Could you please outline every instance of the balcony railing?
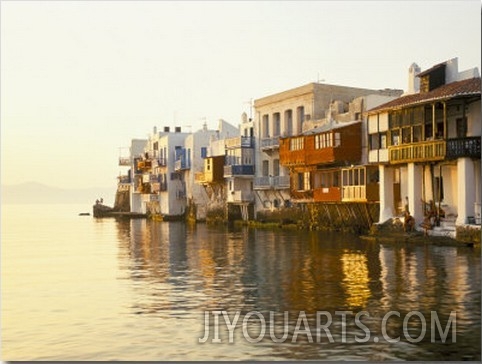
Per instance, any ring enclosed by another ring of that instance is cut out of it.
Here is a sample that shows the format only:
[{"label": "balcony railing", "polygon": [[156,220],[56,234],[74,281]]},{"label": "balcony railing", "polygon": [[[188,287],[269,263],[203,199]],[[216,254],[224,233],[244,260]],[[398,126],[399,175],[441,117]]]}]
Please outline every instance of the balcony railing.
[{"label": "balcony railing", "polygon": [[276,176],[272,177],[273,180],[273,184],[274,188],[278,188],[280,189],[285,188],[289,188],[290,186],[290,176]]},{"label": "balcony railing", "polygon": [[279,137],[275,137],[271,138],[265,138],[261,139],[261,143],[260,144],[261,150],[267,150],[278,149],[279,147]]},{"label": "balcony railing", "polygon": [[240,176],[244,175],[245,176],[250,176],[254,175],[254,166],[252,165],[226,165],[228,166],[224,166],[224,177],[236,176]]},{"label": "balcony railing", "polygon": [[119,166],[129,166],[131,165],[131,161],[130,157],[119,157]]},{"label": "balcony railing", "polygon": [[468,137],[466,138],[461,138],[451,139],[447,140],[446,151],[446,157],[449,159],[454,159],[466,157],[471,158],[480,158],[481,154],[481,137]]},{"label": "balcony railing", "polygon": [[174,169],[177,171],[183,170],[190,169],[190,165],[187,163],[185,159],[180,159],[175,161]]},{"label": "balcony railing", "polygon": [[366,201],[366,189],[364,185],[357,185],[355,186],[343,186],[342,193],[342,201]]},{"label": "balcony railing", "polygon": [[337,202],[341,201],[341,191],[340,187],[318,187],[320,188],[315,188],[313,191],[313,195],[314,201],[321,202]]},{"label": "balcony railing", "polygon": [[232,148],[252,148],[253,146],[253,139],[252,137],[242,136],[238,136],[240,137],[236,137],[225,139],[225,147],[229,149]]},{"label": "balcony railing", "polygon": [[118,177],[118,184],[130,184],[131,182],[131,178],[127,175],[123,175]]},{"label": "balcony railing", "polygon": [[392,164],[413,162],[434,161],[442,160],[445,158],[446,142],[443,140],[437,140],[435,141],[427,141],[416,143],[398,145],[398,146],[389,146],[389,159]]},{"label": "balcony railing", "polygon": [[262,177],[255,177],[254,182],[253,188],[256,190],[271,189],[285,189],[290,187],[290,176],[266,176]]},{"label": "balcony railing", "polygon": [[228,194],[227,202],[239,203],[244,202],[253,202],[254,198],[254,194],[250,191],[236,190]]}]

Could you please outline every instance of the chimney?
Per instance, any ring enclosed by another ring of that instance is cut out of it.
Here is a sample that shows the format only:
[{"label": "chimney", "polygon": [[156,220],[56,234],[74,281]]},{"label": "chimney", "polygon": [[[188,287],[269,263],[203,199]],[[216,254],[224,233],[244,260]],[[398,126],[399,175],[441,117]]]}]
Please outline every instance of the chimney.
[{"label": "chimney", "polygon": [[157,134],[157,128],[155,125],[153,128],[153,133],[154,135]]},{"label": "chimney", "polygon": [[412,63],[412,64],[409,69],[408,85],[408,89],[406,93],[407,94],[412,94],[420,92],[420,80],[417,76],[421,71],[420,67],[415,63]]},{"label": "chimney", "polygon": [[170,127],[169,126],[165,126],[164,128],[164,132],[168,132],[166,133],[170,132]]}]

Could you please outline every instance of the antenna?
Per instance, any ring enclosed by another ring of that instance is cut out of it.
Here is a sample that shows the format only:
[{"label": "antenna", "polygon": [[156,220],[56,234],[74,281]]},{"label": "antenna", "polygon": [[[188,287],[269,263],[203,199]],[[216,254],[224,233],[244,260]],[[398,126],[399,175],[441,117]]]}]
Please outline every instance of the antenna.
[{"label": "antenna", "polygon": [[208,130],[207,129],[207,119],[206,117],[202,117],[198,120],[204,121],[203,122],[202,126],[204,131]]},{"label": "antenna", "polygon": [[250,100],[244,102],[244,104],[249,104],[250,106],[249,115],[249,119],[253,120],[252,119],[252,114],[253,102],[253,98],[250,98]]}]

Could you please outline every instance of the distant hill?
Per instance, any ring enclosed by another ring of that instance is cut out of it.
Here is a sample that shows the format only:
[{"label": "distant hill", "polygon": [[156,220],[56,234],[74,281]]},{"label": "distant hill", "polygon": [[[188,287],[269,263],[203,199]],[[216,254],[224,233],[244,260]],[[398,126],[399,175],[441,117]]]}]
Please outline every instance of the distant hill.
[{"label": "distant hill", "polygon": [[108,188],[67,189],[50,186],[35,182],[28,182],[15,185],[1,185],[1,203],[14,204],[74,204],[90,203],[94,204],[96,199],[103,198],[105,203],[112,205],[115,198],[116,187]]}]

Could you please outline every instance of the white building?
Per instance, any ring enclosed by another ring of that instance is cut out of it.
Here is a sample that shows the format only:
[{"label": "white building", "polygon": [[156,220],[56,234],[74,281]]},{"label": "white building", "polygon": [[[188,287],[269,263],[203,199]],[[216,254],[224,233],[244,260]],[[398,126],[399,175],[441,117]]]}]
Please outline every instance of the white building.
[{"label": "white building", "polygon": [[437,223],[434,230],[449,235],[455,235],[455,225],[462,225],[474,222],[480,224],[481,182],[481,84],[478,69],[474,68],[462,72],[458,72],[458,60],[455,58],[434,66],[422,73],[415,63],[409,69],[409,89],[404,96],[369,110],[368,132],[369,136],[369,162],[379,165],[380,183],[380,222],[401,214],[407,201],[409,210],[419,226],[427,212],[427,202],[432,201],[435,205]]},{"label": "white building", "polygon": [[224,176],[227,188],[228,219],[235,218],[239,215],[244,221],[254,217],[254,207],[255,197],[253,189],[253,181],[255,170],[254,125],[253,121],[247,118],[247,114],[243,113],[242,120],[239,131],[239,136],[225,139],[225,155]]},{"label": "white building", "polygon": [[[280,137],[287,137],[300,135],[305,131],[313,129],[317,122],[326,118],[331,119],[331,113],[342,114],[348,111],[348,105],[356,98],[368,95],[397,96],[401,94],[401,90],[376,90],[350,87],[315,83],[311,83],[306,85],[258,99],[254,101],[255,115],[254,133],[256,137],[256,148],[254,189],[257,195],[256,204],[256,211],[270,211],[291,205],[290,182],[290,172],[287,167],[280,165],[280,157],[279,153]],[[362,115],[354,115],[354,120],[360,120]]]},{"label": "white building", "polygon": [[142,154],[135,159],[135,169],[133,184],[131,203],[131,211],[138,213],[153,213],[160,214],[168,219],[178,217],[183,215],[186,209],[185,186],[181,174],[176,172],[175,166],[176,152],[179,148],[183,148],[185,139],[190,134],[182,132],[180,127],[176,127],[173,133],[169,127],[164,127],[163,131],[159,132],[154,128],[148,139]]},{"label": "white building", "polygon": [[181,178],[185,186],[185,198],[186,202],[195,213],[193,217],[197,220],[204,220],[206,217],[206,208],[209,201],[209,197],[203,187],[195,182],[195,174],[204,171],[204,159],[207,155],[207,149],[211,140],[216,139],[224,139],[238,134],[237,128],[221,119],[219,122],[217,130],[209,130],[205,124],[203,128],[186,136],[183,147],[175,149],[176,158],[175,165],[175,171],[180,174]]}]

